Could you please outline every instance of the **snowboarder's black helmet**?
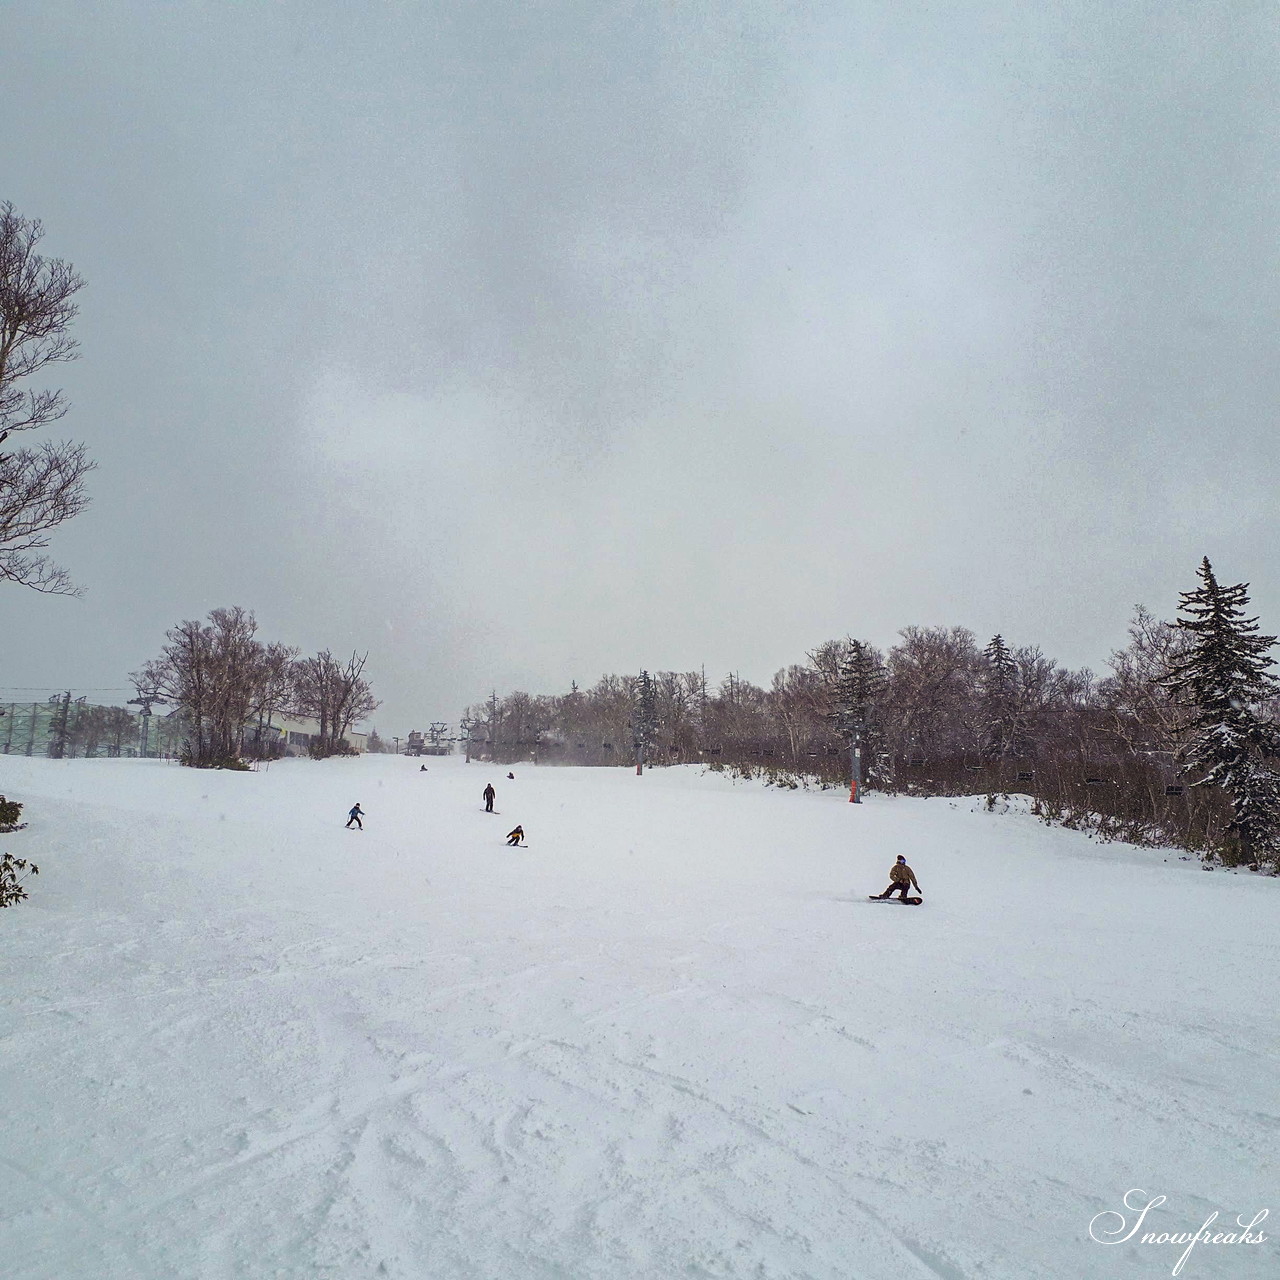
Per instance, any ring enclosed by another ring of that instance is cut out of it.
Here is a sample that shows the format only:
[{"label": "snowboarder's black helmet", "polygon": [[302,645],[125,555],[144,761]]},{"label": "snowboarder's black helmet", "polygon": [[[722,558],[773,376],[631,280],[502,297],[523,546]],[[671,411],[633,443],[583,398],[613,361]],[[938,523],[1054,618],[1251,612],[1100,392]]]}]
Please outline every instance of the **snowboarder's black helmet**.
[{"label": "snowboarder's black helmet", "polygon": [[905,856],[901,855],[898,855],[897,860],[900,864],[905,862]]}]

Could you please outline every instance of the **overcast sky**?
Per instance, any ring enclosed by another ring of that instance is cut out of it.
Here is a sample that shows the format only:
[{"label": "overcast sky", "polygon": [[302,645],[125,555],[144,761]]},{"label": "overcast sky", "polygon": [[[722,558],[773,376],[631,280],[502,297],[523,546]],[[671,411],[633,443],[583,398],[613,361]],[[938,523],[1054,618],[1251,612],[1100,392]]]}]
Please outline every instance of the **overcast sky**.
[{"label": "overcast sky", "polygon": [[46,224],[45,249],[82,272],[81,361],[54,372],[75,403],[58,433],[85,441],[97,461],[91,509],[55,536],[54,553],[87,589],[80,601],[0,591],[0,699],[69,686],[109,702],[176,621],[234,603],[254,609],[266,639],[369,653],[383,731],[404,733],[499,688],[555,692],[609,670],[731,668],[760,683],[823,640],[851,633],[886,645],[904,624],[960,624],[1096,668],[1119,643],[1135,601],[1169,617],[1205,553],[1227,581],[1250,580],[1265,625],[1280,630],[1277,392],[1280,13],[1272,2],[913,3],[909,0],[704,3],[69,2],[10,0],[0,7],[0,196]]}]

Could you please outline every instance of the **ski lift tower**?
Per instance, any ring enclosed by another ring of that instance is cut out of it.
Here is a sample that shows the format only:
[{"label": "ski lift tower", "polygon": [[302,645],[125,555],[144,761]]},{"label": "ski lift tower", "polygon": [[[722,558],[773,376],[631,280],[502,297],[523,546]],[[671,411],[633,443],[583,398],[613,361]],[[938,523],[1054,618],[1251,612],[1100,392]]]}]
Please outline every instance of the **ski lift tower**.
[{"label": "ski lift tower", "polygon": [[862,716],[858,715],[846,721],[846,730],[850,753],[851,787],[850,802],[862,804],[863,779],[862,775],[863,753],[863,745],[866,729],[866,724]]},{"label": "ski lift tower", "polygon": [[164,700],[153,694],[144,694],[139,690],[139,697],[129,700],[128,705],[138,705],[140,709],[141,730],[140,741],[140,757],[147,758],[149,720],[153,714],[152,709],[153,705],[167,705]]}]

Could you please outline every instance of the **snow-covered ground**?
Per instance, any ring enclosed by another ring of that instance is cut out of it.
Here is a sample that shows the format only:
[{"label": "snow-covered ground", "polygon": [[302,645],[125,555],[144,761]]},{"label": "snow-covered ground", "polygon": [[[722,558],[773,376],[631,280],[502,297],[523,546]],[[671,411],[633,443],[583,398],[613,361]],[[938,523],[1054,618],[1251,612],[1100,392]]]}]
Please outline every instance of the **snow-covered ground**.
[{"label": "snow-covered ground", "polygon": [[[0,1271],[8,1280],[137,1277],[626,1278],[710,1277],[965,1280],[1168,1276],[1183,1247],[1091,1241],[1089,1222],[1134,1188],[1165,1198],[1142,1231],[1194,1231],[1216,1209],[1219,1231],[1278,1203],[1280,882],[1221,872],[954,802],[778,792],[689,769],[654,771],[506,768],[386,757],[277,764],[257,774],[200,773],[153,761],[44,761],[0,756],[0,791],[26,802],[30,827],[0,845],[42,864],[29,901],[0,914],[5,1003],[0,1016]],[[1265,1244],[1198,1244],[1182,1275],[1247,1278],[1280,1275],[1280,1252]],[[905,852],[924,886],[923,907],[871,902],[896,854]],[[364,833],[342,827],[356,800],[368,811]],[[485,781],[497,786],[499,817],[481,812]],[[519,821],[530,847],[508,850],[502,837]]]}]

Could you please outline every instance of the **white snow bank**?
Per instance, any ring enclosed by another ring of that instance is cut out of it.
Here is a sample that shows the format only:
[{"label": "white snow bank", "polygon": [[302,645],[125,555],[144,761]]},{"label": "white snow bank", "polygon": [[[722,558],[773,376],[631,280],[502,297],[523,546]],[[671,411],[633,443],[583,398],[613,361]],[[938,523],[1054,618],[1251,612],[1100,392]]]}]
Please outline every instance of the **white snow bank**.
[{"label": "white snow bank", "polygon": [[[696,1277],[1039,1280],[1169,1275],[1181,1247],[1092,1242],[1088,1223],[1132,1188],[1167,1197],[1142,1230],[1194,1231],[1215,1208],[1226,1222],[1276,1204],[1278,883],[1199,869],[1165,852],[1118,847],[961,801],[872,798],[857,808],[835,793],[780,792],[686,769],[649,771],[507,768],[387,757],[281,762],[254,774],[194,772],[152,761],[47,761],[0,756],[0,791],[27,803],[30,826],[0,845],[42,864],[29,901],[0,915],[6,983],[0,1026],[0,1272],[14,1280],[135,1277],[663,1278]],[[1280,1273],[1273,1243],[1197,1246],[1181,1274],[1245,1279]],[[925,890],[923,907],[871,902],[896,854],[906,854]],[[499,817],[480,811],[485,781],[497,786]],[[364,833],[342,827],[356,800],[367,810]],[[531,847],[511,851],[502,838],[519,821]]]}]

